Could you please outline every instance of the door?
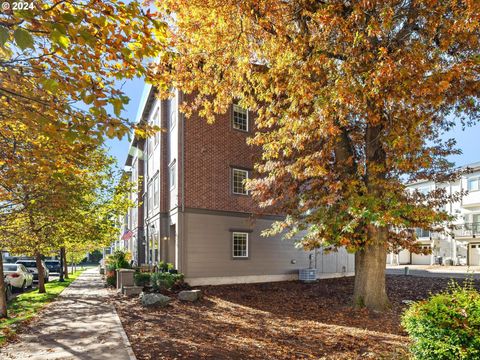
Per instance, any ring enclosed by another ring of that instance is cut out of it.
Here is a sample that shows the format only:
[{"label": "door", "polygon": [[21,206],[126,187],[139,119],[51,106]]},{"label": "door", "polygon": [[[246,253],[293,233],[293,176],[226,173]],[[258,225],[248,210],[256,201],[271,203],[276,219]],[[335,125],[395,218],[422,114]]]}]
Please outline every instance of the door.
[{"label": "door", "polygon": [[476,244],[470,244],[469,251],[469,265],[472,266],[480,266],[480,243]]}]

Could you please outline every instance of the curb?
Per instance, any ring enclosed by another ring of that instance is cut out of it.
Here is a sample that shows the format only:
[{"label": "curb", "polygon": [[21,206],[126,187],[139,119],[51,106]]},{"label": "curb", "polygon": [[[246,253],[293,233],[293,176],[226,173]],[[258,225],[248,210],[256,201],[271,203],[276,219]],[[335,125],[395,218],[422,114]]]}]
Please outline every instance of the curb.
[{"label": "curb", "polygon": [[112,305],[113,309],[112,310],[114,317],[119,326],[120,330],[120,334],[122,338],[127,352],[130,359],[131,360],[137,360],[130,343],[128,337],[122,324],[119,316],[114,305]]}]

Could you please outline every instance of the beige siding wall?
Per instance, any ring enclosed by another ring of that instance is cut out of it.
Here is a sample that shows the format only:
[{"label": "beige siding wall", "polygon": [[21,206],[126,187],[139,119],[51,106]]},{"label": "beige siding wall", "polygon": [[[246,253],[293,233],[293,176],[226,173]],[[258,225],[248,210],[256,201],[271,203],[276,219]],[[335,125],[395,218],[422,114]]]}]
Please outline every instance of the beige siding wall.
[{"label": "beige siding wall", "polygon": [[[273,220],[263,219],[253,220],[245,217],[214,214],[193,213],[186,211],[185,216],[185,226],[186,266],[184,270],[187,278],[226,277],[277,275],[296,275],[299,269],[309,267],[309,255],[312,254],[312,265],[314,265],[313,252],[308,252],[294,248],[293,241],[282,240],[280,236],[266,238],[260,235],[261,231],[268,228]],[[338,252],[322,255],[321,250],[317,256],[317,267],[320,273],[347,273],[353,271],[353,256],[348,254],[343,249]],[[239,231],[244,230],[249,232],[249,259],[232,259],[232,230]]]}]

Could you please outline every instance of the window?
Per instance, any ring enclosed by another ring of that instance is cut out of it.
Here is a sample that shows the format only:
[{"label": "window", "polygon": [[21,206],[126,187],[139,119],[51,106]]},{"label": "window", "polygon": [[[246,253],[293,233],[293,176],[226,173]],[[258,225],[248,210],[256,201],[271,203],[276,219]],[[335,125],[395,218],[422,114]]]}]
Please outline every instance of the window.
[{"label": "window", "polygon": [[471,178],[467,180],[467,187],[468,191],[476,191],[480,190],[480,178],[476,177],[478,178]]},{"label": "window", "polygon": [[[153,123],[155,126],[160,127],[160,113],[159,108],[157,108],[155,114],[154,113]],[[155,147],[159,144],[160,138],[160,131],[158,131],[155,133],[154,140]]]},{"label": "window", "polygon": [[175,166],[176,164],[174,160],[169,166],[169,177],[170,189],[171,189],[175,188],[176,182]]},{"label": "window", "polygon": [[234,129],[247,132],[248,130],[248,110],[241,107],[235,104],[233,106],[233,125],[232,125]]},{"label": "window", "polygon": [[417,238],[429,238],[430,236],[430,231],[428,230],[417,228],[416,229],[416,234]]},{"label": "window", "polygon": [[147,195],[148,199],[147,198],[148,213],[151,213],[153,206],[152,208],[153,202],[153,194],[152,183],[151,181],[148,185]]},{"label": "window", "polygon": [[245,182],[248,178],[248,171],[246,170],[238,169],[234,168],[233,170],[233,174],[232,179],[233,180],[232,189],[234,194],[248,195],[248,191],[247,191],[245,186]]},{"label": "window", "polygon": [[154,208],[157,208],[159,204],[159,187],[158,176],[156,176],[153,181],[154,182],[153,186],[154,190],[154,195],[153,204]]},{"label": "window", "polygon": [[154,138],[153,137],[149,137],[147,141],[147,148],[148,158],[149,158],[153,155],[154,145],[153,147],[153,142]]},{"label": "window", "polygon": [[170,100],[171,104],[169,108],[170,109],[169,120],[169,130],[171,130],[175,127],[176,121],[176,117],[177,115],[176,110],[174,105],[173,107],[173,100],[174,99]]},{"label": "window", "polygon": [[238,232],[233,232],[232,237],[232,242],[233,258],[248,258],[248,233]]}]

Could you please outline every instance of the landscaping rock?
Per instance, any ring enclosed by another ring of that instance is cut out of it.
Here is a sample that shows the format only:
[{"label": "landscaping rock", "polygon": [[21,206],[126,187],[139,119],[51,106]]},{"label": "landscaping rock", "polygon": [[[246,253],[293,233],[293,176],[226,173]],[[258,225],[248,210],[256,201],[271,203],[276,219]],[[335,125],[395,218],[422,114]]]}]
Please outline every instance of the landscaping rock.
[{"label": "landscaping rock", "polygon": [[193,302],[199,300],[201,296],[201,291],[199,290],[185,290],[178,293],[178,299],[184,301],[188,301]]},{"label": "landscaping rock", "polygon": [[170,297],[162,295],[163,294],[144,294],[141,298],[141,302],[143,307],[158,306],[163,307],[167,305],[172,300]]}]

